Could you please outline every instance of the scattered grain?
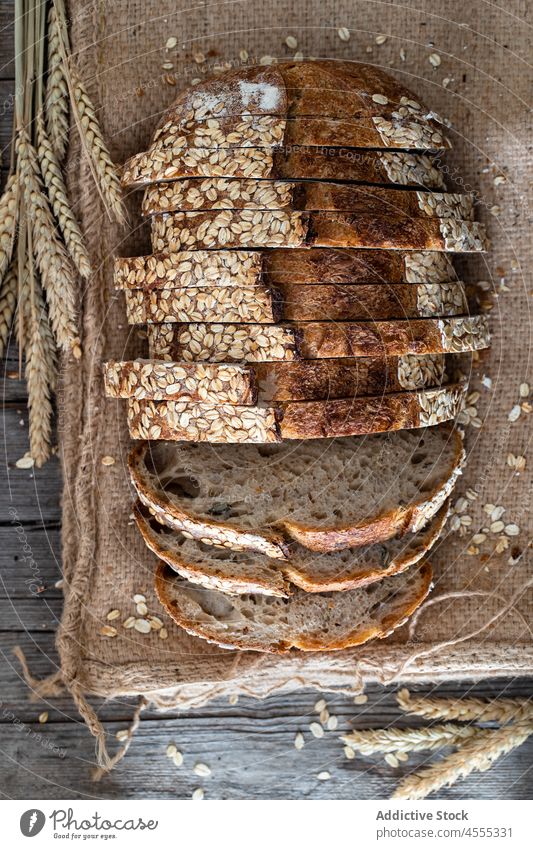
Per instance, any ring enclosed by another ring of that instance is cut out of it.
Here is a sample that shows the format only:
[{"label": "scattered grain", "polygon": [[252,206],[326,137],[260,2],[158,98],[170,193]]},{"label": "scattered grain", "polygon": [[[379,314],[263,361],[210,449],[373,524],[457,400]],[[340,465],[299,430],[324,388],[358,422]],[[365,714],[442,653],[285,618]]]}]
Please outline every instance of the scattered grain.
[{"label": "scattered grain", "polygon": [[193,772],[200,777],[207,777],[211,775],[211,770],[209,766],[203,763],[197,763],[193,768]]},{"label": "scattered grain", "polygon": [[103,457],[102,457],[101,461],[102,465],[106,466],[110,466],[114,464],[116,459],[111,456],[107,455]]},{"label": "scattered grain", "polygon": [[48,720],[49,715],[47,711],[43,712],[39,715],[38,720],[40,724],[45,724]]},{"label": "scattered grain", "polygon": [[337,32],[339,37],[341,41],[346,42],[350,39],[350,31],[345,27],[340,27]]},{"label": "scattered grain", "polygon": [[318,739],[322,738],[324,735],[324,729],[318,722],[314,722],[310,724],[309,728],[313,736]]},{"label": "scattered grain", "polygon": [[327,721],[326,725],[328,730],[333,731],[337,729],[338,725],[338,718],[335,716],[330,716]]},{"label": "scattered grain", "polygon": [[331,774],[327,771],[322,771],[317,775],[317,779],[322,781],[331,779]]},{"label": "scattered grain", "polygon": [[377,45],[381,45],[385,43],[387,40],[387,36],[382,34],[378,34],[375,38],[375,42]]},{"label": "scattered grain", "polygon": [[108,621],[112,621],[120,617],[120,611],[117,609],[113,609],[108,612],[106,618]]},{"label": "scattered grain", "polygon": [[175,37],[169,37],[165,45],[167,50],[170,50],[176,47],[177,43],[177,38]]},{"label": "scattered grain", "polygon": [[15,462],[15,466],[19,469],[31,469],[34,465],[34,459],[28,453],[21,457]]},{"label": "scattered grain", "polygon": [[297,732],[297,733],[294,740],[294,747],[298,750],[300,750],[304,748],[305,742],[303,734],[301,732]]},{"label": "scattered grain", "polygon": [[428,57],[431,65],[435,68],[439,67],[441,64],[441,58],[438,53],[433,53]]},{"label": "scattered grain", "polygon": [[151,631],[151,626],[149,622],[145,619],[137,618],[134,622],[134,629],[140,633],[146,634]]},{"label": "scattered grain", "polygon": [[105,625],[100,628],[100,635],[104,637],[113,637],[117,636],[117,632],[116,628],[113,627],[108,625]]},{"label": "scattered grain", "polygon": [[365,694],[359,694],[354,697],[353,702],[356,705],[361,705],[366,704],[368,700],[368,696]]},{"label": "scattered grain", "polygon": [[384,759],[388,765],[392,767],[392,768],[396,768],[399,766],[399,762],[397,757],[393,754],[389,753],[385,755]]},{"label": "scattered grain", "polygon": [[293,36],[290,35],[286,37],[285,42],[288,48],[292,49],[296,49],[297,45],[297,39]]},{"label": "scattered grain", "polygon": [[192,795],[192,799],[195,800],[203,800],[204,798],[204,792],[203,788],[198,788],[193,791]]}]

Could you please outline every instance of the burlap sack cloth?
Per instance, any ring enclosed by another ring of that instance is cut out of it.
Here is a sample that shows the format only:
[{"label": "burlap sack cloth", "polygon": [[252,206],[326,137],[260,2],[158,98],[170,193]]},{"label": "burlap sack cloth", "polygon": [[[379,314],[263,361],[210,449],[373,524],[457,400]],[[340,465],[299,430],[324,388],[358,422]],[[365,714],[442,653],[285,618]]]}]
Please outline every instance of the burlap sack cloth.
[{"label": "burlap sack cloth", "polygon": [[[459,174],[458,185],[479,193],[479,218],[487,223],[492,241],[491,253],[466,262],[468,279],[489,281],[497,292],[492,313],[493,348],[478,361],[471,385],[481,393],[476,405],[484,427],[467,429],[468,466],[459,490],[473,489],[478,497],[465,511],[472,521],[465,536],[450,534],[433,558],[438,583],[410,638],[406,627],[386,641],[339,653],[279,657],[219,650],[178,630],[161,611],[152,591],[153,556],[146,550],[130,518],[132,498],[125,462],[129,446],[124,402],[104,399],[100,366],[106,359],[130,356],[139,350],[135,332],[127,327],[123,299],[112,287],[112,261],[114,253],[140,254],[150,249],[139,219],[140,193],[131,198],[131,228],[121,231],[107,221],[85,159],[75,140],[70,151],[69,181],[97,271],[82,295],[83,360],[66,364],[60,402],[65,491],[63,509],[65,608],[59,634],[62,674],[99,742],[104,762],[103,732],[83,695],[141,694],[158,706],[194,706],[216,696],[238,692],[262,696],[277,690],[305,686],[356,691],[368,680],[421,680],[533,673],[528,622],[532,604],[529,500],[533,457],[519,476],[506,463],[508,452],[526,456],[530,418],[524,411],[514,424],[507,421],[530,366],[533,249],[528,231],[528,171],[532,133],[526,106],[530,89],[531,29],[521,25],[527,3],[509,2],[500,8],[481,2],[413,3],[355,2],[258,0],[197,6],[191,11],[169,0],[102,0],[91,6],[76,0],[70,4],[73,52],[98,110],[98,116],[116,163],[146,147],[161,111],[189,81],[209,73],[225,60],[257,62],[262,56],[292,57],[284,38],[293,34],[303,55],[365,61],[391,71],[438,112],[451,119],[454,150],[446,159],[451,179]],[[520,532],[501,555],[493,554],[498,535],[491,534],[477,556],[466,553],[473,533],[490,523],[482,505],[504,505],[503,521],[520,525]],[[169,640],[121,628],[120,622],[134,612],[133,595],[145,593],[150,611],[165,619]],[[121,611],[117,638],[104,638],[98,632],[113,608]],[[338,27],[350,29],[350,41],[339,39]],[[436,52],[442,60],[435,69],[428,58]],[[492,378],[492,389],[481,386],[482,375]],[[178,46],[164,50],[170,36],[176,36]],[[112,467],[101,464],[106,454],[116,459]],[[194,61],[198,52],[208,59],[203,65]],[[384,44],[375,43],[378,33],[388,36]],[[504,174],[504,185],[493,179]]]}]

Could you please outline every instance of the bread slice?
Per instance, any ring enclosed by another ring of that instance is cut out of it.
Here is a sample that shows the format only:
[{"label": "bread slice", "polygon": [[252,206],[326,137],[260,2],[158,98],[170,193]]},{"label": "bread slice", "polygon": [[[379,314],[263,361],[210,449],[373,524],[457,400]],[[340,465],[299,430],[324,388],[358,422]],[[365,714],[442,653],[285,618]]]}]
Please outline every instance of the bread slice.
[{"label": "bread slice", "polygon": [[249,251],[178,251],[145,256],[115,258],[114,283],[116,289],[167,289],[175,286],[196,288],[204,286],[243,287],[284,284],[316,285],[331,284],[348,285],[386,283],[438,283],[455,281],[457,277],[448,254],[433,251],[419,252],[384,251],[375,249],[363,250],[314,248],[308,249]]},{"label": "bread slice", "polygon": [[[436,161],[430,156],[397,152],[348,150],[344,148],[295,146],[280,149],[249,147],[226,149],[157,147],[136,155],[123,166],[122,181],[124,185],[136,187],[185,178],[209,178],[224,177],[280,180],[292,179],[338,180],[383,185],[419,186],[435,189],[445,189],[444,179]],[[340,129],[336,124],[329,129]]]},{"label": "bread slice", "polygon": [[469,312],[469,307],[464,285],[460,281],[441,284],[373,284],[356,286],[280,284],[274,287],[260,286],[239,288],[215,286],[194,288],[190,287],[151,291],[137,290],[125,290],[127,319],[130,324],[173,322],[203,322],[271,324],[281,321],[311,321],[380,320],[461,315]]},{"label": "bread slice", "polygon": [[453,218],[464,220],[474,220],[474,197],[472,193],[455,193],[406,190],[389,187],[320,182],[270,181],[251,179],[244,180],[221,178],[199,180],[188,179],[149,185],[145,191],[141,210],[145,216],[173,211],[256,210],[335,211],[356,213],[360,215],[394,216],[405,215],[410,217]]},{"label": "bread slice", "polygon": [[433,319],[429,318],[400,321],[291,322],[274,325],[205,323],[191,324],[165,323],[147,325],[150,358],[168,360],[227,362],[259,362],[325,358],[403,356],[408,354],[460,353],[486,348],[489,344],[488,320],[485,315]]},{"label": "bread slice", "polygon": [[243,210],[235,211],[179,212],[158,214],[151,217],[152,250],[157,251],[192,249],[331,247],[350,248],[374,248],[408,250],[428,250],[458,252],[480,252],[486,249],[485,228],[481,223],[450,218],[411,217],[402,213],[387,215],[358,214],[346,212],[301,212],[281,210]]},{"label": "bread slice", "polygon": [[223,647],[268,652],[285,653],[293,649],[305,651],[332,651],[360,645],[372,639],[384,638],[408,619],[430,592],[432,585],[432,570],[429,563],[423,562],[421,566],[412,567],[406,574],[385,578],[381,581],[342,593],[307,593],[299,589],[289,598],[274,598],[259,594],[230,596],[216,590],[207,590],[178,577],[167,564],[160,563],[156,571],[155,588],[161,604],[176,623],[190,633]]},{"label": "bread slice", "polygon": [[182,401],[250,405],[274,401],[318,400],[351,397],[436,387],[453,377],[460,367],[455,356],[438,354],[423,356],[409,355],[398,358],[354,358],[262,363],[250,366],[224,364],[156,361],[152,360],[112,361],[104,364],[104,380],[106,393],[109,397],[160,400],[178,399]]},{"label": "bread slice", "polygon": [[288,598],[297,586],[309,593],[326,592],[344,592],[385,578],[403,571],[427,555],[440,536],[447,519],[448,507],[447,502],[424,529],[406,539],[396,537],[383,543],[323,553],[312,552],[297,544],[291,545],[289,560],[281,561],[256,552],[236,551],[190,539],[158,522],[147,509],[138,504],[134,510],[135,521],[148,548],[177,572],[192,583],[231,594],[257,593]]},{"label": "bread slice", "polygon": [[450,384],[437,389],[355,398],[315,401],[286,401],[267,406],[248,406],[208,402],[202,403],[179,400],[160,401],[128,399],[128,422],[130,436],[135,439],[159,439],[188,442],[229,443],[277,443],[283,440],[301,440],[353,436],[416,428],[438,424],[454,419],[463,407],[467,384]]},{"label": "bread slice", "polygon": [[460,473],[464,458],[461,434],[446,425],[427,429],[332,440],[307,440],[299,444],[288,442],[273,446],[227,445],[219,449],[199,444],[179,444],[168,442],[141,443],[132,450],[128,461],[132,481],[141,502],[155,513],[163,523],[194,538],[236,548],[258,551],[275,558],[287,558],[289,550],[287,540],[291,539],[314,551],[330,551],[361,545],[367,545],[419,530],[437,513],[451,492]]}]

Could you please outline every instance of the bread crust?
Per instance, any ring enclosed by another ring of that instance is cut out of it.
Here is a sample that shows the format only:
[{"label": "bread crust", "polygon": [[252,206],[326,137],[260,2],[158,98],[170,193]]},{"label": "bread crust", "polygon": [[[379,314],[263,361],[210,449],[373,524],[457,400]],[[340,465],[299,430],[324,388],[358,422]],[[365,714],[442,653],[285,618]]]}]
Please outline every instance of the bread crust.
[{"label": "bread crust", "polygon": [[486,249],[485,227],[480,223],[450,218],[409,217],[404,214],[378,216],[366,214],[359,215],[348,212],[302,212],[279,210],[221,210],[223,211],[161,213],[151,217],[152,247],[154,251],[191,249],[274,248],[328,247],[339,248],[373,248],[397,250],[428,250],[452,252],[480,252]]},{"label": "bread crust", "polygon": [[284,284],[303,285],[362,285],[384,283],[395,284],[399,283],[420,284],[451,282],[458,279],[448,254],[436,252],[407,252],[372,249],[302,249],[277,249],[258,251],[187,251],[165,252],[147,256],[115,258],[114,283],[117,289],[142,289],[149,291],[174,287],[233,286],[245,287]]},{"label": "bread crust", "polygon": [[[320,571],[320,559],[327,558],[330,554],[314,554],[295,544],[290,545],[289,559],[285,561],[271,559],[255,553],[240,553],[236,556],[241,568],[235,566],[230,556],[210,563],[209,550],[220,552],[220,548],[211,545],[204,553],[198,544],[188,544],[179,532],[170,530],[138,503],[134,509],[134,519],[146,545],[159,559],[164,561],[181,576],[208,589],[215,589],[230,594],[258,593],[280,597],[289,597],[296,587],[311,593],[348,591],[404,571],[427,555],[440,537],[448,516],[448,502],[443,506],[425,529],[408,540],[401,550],[387,555],[386,543],[369,547],[365,567],[356,561],[360,550],[354,549],[354,563],[343,565],[341,574],[328,574]],[[189,549],[196,545],[194,560]],[[242,561],[247,562],[246,569],[242,568]]]},{"label": "bread crust", "polygon": [[133,448],[128,459],[128,465],[132,482],[141,502],[156,514],[159,519],[170,528],[189,533],[194,539],[205,539],[234,548],[261,552],[270,557],[287,559],[289,554],[288,540],[294,540],[312,551],[330,551],[381,542],[395,536],[418,531],[437,513],[451,493],[461,472],[465,457],[461,435],[456,429],[449,432],[453,447],[453,454],[447,467],[442,469],[438,485],[409,503],[398,505],[395,508],[347,525],[336,524],[328,527],[301,523],[289,518],[281,519],[273,526],[251,530],[213,518],[208,521],[194,514],[193,504],[187,510],[185,505],[155,483],[144,462],[150,447],[148,442],[142,442]]},{"label": "bread crust", "polygon": [[483,314],[470,317],[431,318],[402,321],[288,322],[275,325],[176,324],[149,324],[147,328],[150,358],[172,360],[226,362],[261,362],[315,359],[417,355],[440,353],[460,353],[487,348],[490,341],[487,318]]},{"label": "bread crust", "polygon": [[[381,639],[386,637],[407,620],[427,596],[432,587],[432,567],[426,560],[419,567],[415,567],[416,571],[410,578],[409,592],[404,588],[403,592],[404,598],[401,608],[392,610],[374,625],[356,626],[341,638],[329,638],[324,630],[320,636],[313,636],[296,630],[290,638],[268,643],[251,636],[226,632],[223,643],[215,629],[206,621],[200,621],[185,610],[184,598],[180,599],[179,592],[180,581],[166,563],[158,563],[155,579],[155,590],[161,604],[174,621],[188,632],[226,648],[234,648],[283,654],[293,649],[304,651],[334,651],[360,645],[372,639]],[[338,603],[344,594],[326,596],[328,606]],[[289,599],[286,604],[291,605],[294,599]]]},{"label": "bread crust", "polygon": [[416,428],[439,424],[455,418],[462,408],[467,388],[466,384],[461,383],[423,391],[392,393],[385,395],[313,401],[290,401],[255,407],[214,402],[201,403],[178,400],[153,401],[134,398],[128,400],[128,421],[130,436],[135,439],[143,439],[221,443],[277,443],[286,440],[300,440],[354,436]]}]

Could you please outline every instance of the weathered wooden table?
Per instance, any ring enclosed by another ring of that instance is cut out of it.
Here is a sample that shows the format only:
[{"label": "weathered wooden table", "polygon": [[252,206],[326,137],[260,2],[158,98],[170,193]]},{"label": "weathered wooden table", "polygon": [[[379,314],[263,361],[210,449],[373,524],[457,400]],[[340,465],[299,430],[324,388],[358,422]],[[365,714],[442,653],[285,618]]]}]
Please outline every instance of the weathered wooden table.
[{"label": "weathered wooden table", "polygon": [[[18,370],[17,352],[13,345],[1,370],[3,395],[2,428],[4,481],[0,491],[0,649],[0,749],[3,754],[0,789],[2,798],[29,799],[124,798],[188,798],[196,787],[204,786],[206,798],[291,799],[330,798],[355,799],[388,798],[401,775],[425,759],[416,755],[394,770],[381,757],[346,759],[338,736],[351,728],[382,727],[393,723],[401,716],[395,704],[395,688],[370,687],[367,704],[355,706],[349,697],[326,697],[330,714],[338,716],[338,728],[315,740],[309,731],[317,699],[322,697],[310,691],[258,701],[243,698],[235,705],[219,701],[194,712],[159,714],[146,711],[127,756],[110,775],[95,784],[90,777],[95,762],[94,741],[68,697],[30,703],[30,693],[12,649],[21,645],[33,676],[44,677],[57,667],[54,637],[61,610],[61,591],[54,586],[60,575],[59,549],[61,480],[56,460],[37,472],[17,469],[14,462],[28,450],[25,384],[14,377]],[[530,799],[533,795],[533,737],[523,746],[503,759],[489,772],[477,774],[440,794],[447,799],[482,798]],[[7,153],[12,121],[13,64],[11,60],[13,0],[2,0],[0,11],[0,149]],[[456,698],[468,694],[484,697],[533,695],[531,680],[500,681],[449,685],[421,689]],[[136,700],[118,700],[98,705],[113,747],[115,734],[129,724]],[[184,755],[184,765],[178,769],[165,755],[168,742],[175,742]],[[200,779],[192,770],[198,761],[210,765],[212,776]],[[296,751],[293,740],[298,730],[304,733],[305,747]],[[329,780],[316,779],[323,770],[332,774]],[[37,718],[46,710],[49,720],[42,725]]]}]

